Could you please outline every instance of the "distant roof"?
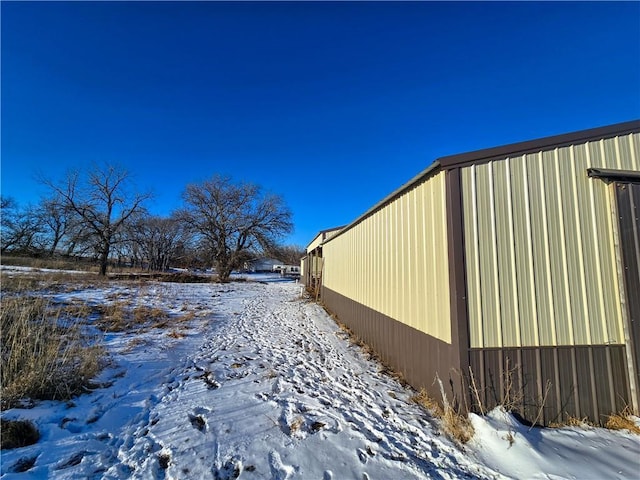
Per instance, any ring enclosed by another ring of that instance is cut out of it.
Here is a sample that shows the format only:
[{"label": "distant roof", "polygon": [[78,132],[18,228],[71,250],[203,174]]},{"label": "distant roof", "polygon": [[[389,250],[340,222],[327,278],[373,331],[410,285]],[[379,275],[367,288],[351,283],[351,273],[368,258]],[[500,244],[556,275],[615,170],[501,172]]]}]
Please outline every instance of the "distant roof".
[{"label": "distant roof", "polygon": [[343,226],[335,227],[319,231],[317,235],[313,239],[306,247],[306,252],[308,253],[315,248],[321,244],[326,239],[328,233],[336,232],[342,230],[347,225],[341,225]]}]

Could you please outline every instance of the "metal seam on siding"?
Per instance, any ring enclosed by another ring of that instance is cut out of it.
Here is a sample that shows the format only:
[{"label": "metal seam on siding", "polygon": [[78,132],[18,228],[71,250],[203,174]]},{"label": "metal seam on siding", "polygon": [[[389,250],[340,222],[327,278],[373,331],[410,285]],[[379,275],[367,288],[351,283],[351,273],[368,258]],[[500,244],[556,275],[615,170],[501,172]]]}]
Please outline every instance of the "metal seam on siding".
[{"label": "metal seam on siding", "polygon": [[[616,160],[617,165],[619,169],[623,169],[622,158],[619,154],[619,151],[617,143],[614,138],[614,150],[615,154],[614,157]],[[604,139],[600,141],[602,141],[603,145],[605,145],[605,141]],[[604,155],[603,158],[607,158]],[[605,151],[606,153],[606,149],[605,147]]]},{"label": "metal seam on siding", "polygon": [[540,191],[537,192],[541,200],[541,218],[543,229],[543,245],[545,257],[545,264],[544,269],[545,271],[548,306],[548,312],[545,313],[549,316],[548,322],[551,329],[551,344],[557,344],[557,337],[555,325],[555,312],[551,276],[549,242],[549,232],[547,214],[547,209],[545,191],[545,180],[543,170],[543,154],[539,151],[538,158],[538,171],[540,179]]},{"label": "metal seam on siding", "polygon": [[[427,241],[427,234],[432,233],[431,231],[427,232],[426,228],[428,224],[426,214],[428,204],[426,200],[426,196],[427,188],[421,188],[420,195],[420,200],[422,207],[421,223],[423,234],[421,265],[422,265],[422,280],[425,287],[433,284],[429,276],[431,271],[427,268],[428,264],[428,255],[427,248],[429,243]],[[431,295],[431,289],[425,288],[426,291],[423,293],[425,306],[428,308],[430,303]]]},{"label": "metal seam on siding", "polygon": [[571,182],[574,205],[574,214],[576,233],[576,237],[578,244],[579,279],[581,286],[582,300],[587,326],[585,330],[586,334],[586,343],[591,345],[591,324],[593,320],[590,315],[585,274],[584,249],[582,234],[578,192],[577,175],[575,161],[575,155],[574,146],[569,146],[569,153],[571,174]]},{"label": "metal seam on siding", "polygon": [[622,162],[622,156],[620,153],[619,137],[615,136],[613,140],[614,145],[615,153],[616,158],[619,159],[620,162]]},{"label": "metal seam on siding", "polygon": [[[468,348],[468,333],[466,330],[463,335],[459,332],[455,340],[452,336],[452,330],[451,325],[453,320],[451,317],[452,314],[450,301],[453,294],[449,288],[451,275],[448,254],[445,254],[439,258],[446,259],[446,262],[441,262],[442,270],[440,278],[444,279],[443,283],[447,301],[440,304],[440,317],[443,319],[441,323],[443,338],[447,338],[452,343],[458,341],[462,338],[466,339],[466,348]],[[444,252],[448,252],[449,247],[449,243],[455,240],[449,237],[449,231],[447,227],[448,221],[447,195],[448,191],[447,187],[446,174],[442,174],[439,187],[440,199],[440,221],[446,226],[440,230],[441,234],[441,246]],[[464,251],[462,248],[457,252],[460,256],[464,255]],[[460,183],[458,179],[458,188],[460,188]],[[461,209],[459,214],[464,215]],[[463,287],[462,291],[466,290]]]},{"label": "metal seam on siding", "polygon": [[[602,329],[605,343],[610,343],[611,339],[609,334],[609,330],[607,326],[607,318],[605,305],[602,266],[602,260],[599,255],[601,251],[600,241],[598,233],[598,229],[596,212],[595,187],[594,182],[588,182],[587,185],[589,195],[592,232],[592,236],[594,244],[596,276],[599,308],[600,312],[599,325]],[[590,150],[585,143],[585,157],[587,166],[591,164],[591,159]]]},{"label": "metal seam on siding", "polygon": [[523,187],[525,198],[525,215],[527,234],[528,251],[529,275],[531,288],[530,292],[531,296],[530,302],[532,307],[533,321],[535,322],[533,330],[534,336],[534,346],[540,346],[540,337],[539,333],[540,323],[538,316],[538,310],[536,288],[534,264],[534,254],[532,227],[531,202],[529,193],[528,170],[526,163],[526,155],[523,158],[525,165],[523,169]]},{"label": "metal seam on siding", "polygon": [[482,300],[481,289],[480,266],[480,255],[478,218],[477,181],[477,169],[476,165],[472,165],[470,170],[471,184],[472,211],[473,233],[473,244],[475,253],[473,261],[474,263],[475,291],[476,301],[475,327],[478,345],[476,346],[486,347],[484,337],[484,319],[482,313]]},{"label": "metal seam on siding", "polygon": [[516,341],[516,346],[520,347],[522,343],[520,328],[520,310],[518,290],[516,260],[515,237],[514,229],[515,225],[513,215],[513,203],[512,199],[513,191],[511,183],[511,159],[507,157],[505,171],[507,190],[507,206],[509,233],[510,236],[509,241],[511,256],[511,276],[513,296],[514,311],[513,312],[514,316],[513,320],[507,318],[506,321],[513,321],[515,327]]},{"label": "metal seam on siding", "polygon": [[402,266],[401,271],[401,291],[399,297],[401,317],[407,323],[411,326],[415,327],[412,322],[407,310],[407,289],[408,291],[407,279],[410,274],[410,264],[406,260],[409,253],[406,242],[407,238],[408,220],[406,217],[407,209],[406,203],[407,199],[406,192],[398,199],[400,212],[400,219],[398,227],[401,236],[400,249],[399,253],[403,252],[405,253],[398,256]]},{"label": "metal seam on siding", "polygon": [[491,346],[503,347],[502,329],[500,289],[500,277],[498,261],[498,248],[496,226],[496,218],[495,189],[493,172],[494,162],[488,164],[489,176],[488,174],[489,182],[490,215],[492,242],[493,247],[492,251],[493,255],[492,264],[495,289],[495,312],[496,318],[489,320],[495,323],[496,331],[495,333],[496,337],[494,340],[496,344]]},{"label": "metal seam on siding", "polygon": [[[560,237],[561,261],[560,265],[561,267],[564,290],[564,294],[567,318],[563,320],[567,323],[569,338],[568,344],[575,345],[572,319],[573,317],[572,312],[571,295],[570,291],[567,255],[567,248],[564,217],[565,217],[564,206],[562,191],[562,187],[560,181],[561,176],[559,169],[558,147],[553,150],[554,163],[556,178],[556,193],[558,200],[559,218],[562,224],[559,229]],[[551,323],[555,325],[555,315]]]},{"label": "metal seam on siding", "polygon": [[419,257],[420,243],[420,231],[424,231],[425,225],[419,221],[419,210],[422,206],[420,199],[420,193],[424,188],[424,183],[414,189],[414,219],[413,224],[414,242],[415,254],[414,252],[415,262],[415,266],[414,273],[415,277],[413,280],[414,287],[412,290],[412,295],[415,300],[415,308],[413,313],[420,326],[421,331],[427,331],[428,327],[424,313],[428,307],[424,298],[424,292],[421,291],[421,286],[426,287],[426,285],[422,285],[419,280],[420,272],[423,267]]},{"label": "metal seam on siding", "polygon": [[[434,267],[432,270],[432,282],[438,282],[438,273],[439,273],[435,267],[438,263],[438,254],[437,247],[438,243],[437,238],[437,232],[435,228],[433,228],[435,225],[436,210],[435,201],[435,192],[432,186],[428,189],[430,213],[431,235],[431,262]],[[436,315],[439,319],[442,313],[439,301],[436,308]],[[442,333],[438,328],[438,334],[441,335]]]}]

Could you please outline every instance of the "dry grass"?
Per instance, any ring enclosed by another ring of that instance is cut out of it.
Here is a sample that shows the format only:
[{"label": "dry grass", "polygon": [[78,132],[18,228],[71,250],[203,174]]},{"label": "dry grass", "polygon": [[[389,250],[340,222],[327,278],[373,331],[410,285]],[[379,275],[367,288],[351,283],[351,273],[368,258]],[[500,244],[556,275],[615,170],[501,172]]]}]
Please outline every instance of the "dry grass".
[{"label": "dry grass", "polygon": [[34,444],[39,440],[40,435],[36,427],[31,421],[23,420],[10,420],[0,419],[0,429],[2,433],[0,441],[0,449],[7,449],[18,448]]},{"label": "dry grass", "polygon": [[0,316],[2,408],[10,408],[24,398],[39,399],[68,399],[80,393],[90,384],[90,380],[100,371],[104,362],[105,350],[97,344],[97,340],[84,333],[82,325],[64,315],[62,309],[53,307],[41,298],[25,296],[3,298]]},{"label": "dry grass", "polygon": [[294,434],[299,431],[300,431],[304,421],[302,417],[299,416],[294,419],[293,420],[289,426],[289,428],[290,434]]},{"label": "dry grass", "polygon": [[55,272],[49,272],[34,271],[26,273],[14,274],[4,272],[0,273],[0,280],[3,295],[21,294],[27,292],[35,293],[40,292],[69,292],[82,289],[94,287],[97,285],[106,283],[108,280],[95,274],[87,273]]},{"label": "dry grass", "polygon": [[443,400],[441,404],[430,396],[424,389],[411,397],[411,401],[419,405],[441,420],[441,428],[448,437],[462,444],[466,443],[474,436],[474,429],[468,417],[465,413],[456,411],[449,402],[444,391],[442,384],[439,378],[435,378],[439,384]]},{"label": "dry grass", "polygon": [[640,427],[636,424],[632,418],[633,413],[630,407],[627,406],[622,412],[609,416],[606,424],[606,428],[613,430],[627,430],[632,433],[640,435]]},{"label": "dry grass", "polygon": [[445,413],[439,403],[435,400],[427,393],[425,389],[421,389],[421,390],[410,398],[411,401],[419,405],[433,414],[440,419]]},{"label": "dry grass", "polygon": [[151,328],[163,328],[167,327],[176,320],[182,323],[181,316],[176,319],[172,319],[166,311],[157,307],[142,306],[134,307],[127,301],[119,301],[104,305],[97,305],[92,307],[92,314],[99,316],[95,323],[98,328],[105,332],[119,332],[136,331],[140,332],[145,331]]},{"label": "dry grass", "polygon": [[12,266],[22,266],[37,269],[75,270],[98,272],[98,266],[93,264],[89,261],[60,258],[38,258],[3,254],[2,259],[2,264]]}]

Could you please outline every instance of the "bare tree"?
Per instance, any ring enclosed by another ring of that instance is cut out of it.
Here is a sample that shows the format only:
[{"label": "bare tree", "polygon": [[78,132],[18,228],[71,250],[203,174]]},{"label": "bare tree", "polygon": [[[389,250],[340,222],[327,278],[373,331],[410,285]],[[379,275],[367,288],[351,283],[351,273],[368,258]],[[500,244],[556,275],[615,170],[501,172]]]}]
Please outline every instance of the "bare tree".
[{"label": "bare tree", "polygon": [[2,197],[0,201],[1,232],[0,239],[0,249],[2,253],[11,251],[22,253],[35,253],[38,249],[37,245],[38,237],[42,231],[36,211],[33,207],[21,208],[15,200],[11,197]]},{"label": "bare tree", "polygon": [[61,199],[65,207],[77,214],[84,229],[91,234],[100,266],[100,275],[106,275],[110,251],[119,233],[134,214],[142,211],[144,201],[150,198],[150,194],[132,193],[128,184],[130,177],[127,171],[121,168],[109,165],[102,167],[93,167],[86,178],[81,178],[77,171],[70,172],[59,185],[49,180],[43,180]]},{"label": "bare tree", "polygon": [[274,258],[282,262],[287,265],[299,265],[301,258],[306,254],[305,248],[298,245],[285,245],[283,246],[279,245],[270,249],[267,253]]},{"label": "bare tree", "polygon": [[74,225],[77,224],[77,214],[72,210],[68,208],[59,196],[43,199],[37,209],[38,220],[43,230],[43,248],[47,250],[50,256],[53,256],[61,245],[63,241],[73,230]]},{"label": "bare tree", "polygon": [[247,252],[253,250],[261,250],[266,251],[274,245],[280,236],[292,231],[291,214],[280,196],[269,194],[264,194],[259,186],[249,183],[233,183],[229,177],[216,176],[199,184],[188,185],[183,195],[186,205],[178,215],[185,224],[197,237],[201,244],[210,254],[215,266],[220,281],[227,281],[232,271],[241,266]]},{"label": "bare tree", "polygon": [[149,270],[163,271],[169,267],[169,263],[177,257],[184,248],[185,242],[185,234],[181,223],[176,217],[165,218],[148,216],[139,218],[130,227],[131,250],[138,259],[144,262]]}]

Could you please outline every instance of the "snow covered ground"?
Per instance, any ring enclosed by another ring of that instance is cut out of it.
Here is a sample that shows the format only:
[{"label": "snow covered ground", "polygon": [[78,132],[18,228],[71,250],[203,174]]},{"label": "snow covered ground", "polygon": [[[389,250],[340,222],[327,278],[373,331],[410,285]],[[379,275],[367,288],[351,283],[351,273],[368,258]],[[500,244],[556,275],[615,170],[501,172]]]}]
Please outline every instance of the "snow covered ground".
[{"label": "snow covered ground", "polygon": [[[43,435],[36,445],[2,452],[1,479],[65,478],[288,479],[446,479],[451,478],[640,479],[640,436],[596,428],[529,429],[520,425],[509,415],[497,409],[486,417],[471,416],[477,435],[462,448],[439,433],[438,421],[409,399],[416,393],[399,385],[353,345],[322,308],[301,298],[301,286],[267,274],[229,284],[115,283],[64,293],[51,293],[56,300],[106,303],[128,298],[138,305],[156,306],[177,315],[193,311],[193,320],[171,329],[151,329],[140,333],[105,333],[104,342],[114,359],[99,379],[105,386],[70,402],[40,402],[32,408],[4,410],[3,419],[32,419]],[[17,463],[35,460],[33,467],[23,474],[15,472]]]}]

